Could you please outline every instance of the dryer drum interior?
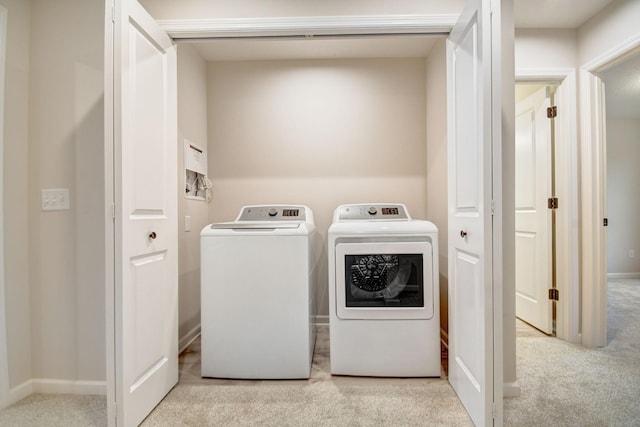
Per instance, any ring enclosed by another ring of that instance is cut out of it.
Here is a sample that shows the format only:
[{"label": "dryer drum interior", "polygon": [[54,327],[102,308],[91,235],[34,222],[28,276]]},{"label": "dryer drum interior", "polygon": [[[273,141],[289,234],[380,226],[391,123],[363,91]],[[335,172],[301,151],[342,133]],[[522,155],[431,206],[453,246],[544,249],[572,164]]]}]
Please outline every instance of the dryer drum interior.
[{"label": "dryer drum interior", "polygon": [[382,306],[405,307],[424,307],[424,299],[423,262],[421,254],[365,254],[361,255],[345,255],[345,281],[348,285],[345,290],[347,307],[378,307]]}]

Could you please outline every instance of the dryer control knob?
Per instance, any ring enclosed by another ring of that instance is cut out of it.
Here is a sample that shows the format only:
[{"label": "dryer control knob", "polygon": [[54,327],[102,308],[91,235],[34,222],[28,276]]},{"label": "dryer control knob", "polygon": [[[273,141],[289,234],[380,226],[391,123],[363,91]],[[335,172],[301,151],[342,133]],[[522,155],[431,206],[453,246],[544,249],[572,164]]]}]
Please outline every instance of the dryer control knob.
[{"label": "dryer control knob", "polygon": [[376,215],[377,213],[377,209],[374,207],[370,207],[368,211],[369,214],[372,215]]},{"label": "dryer control knob", "polygon": [[270,210],[269,208],[268,215],[272,217],[276,216],[278,212],[277,209],[273,208],[271,208]]}]

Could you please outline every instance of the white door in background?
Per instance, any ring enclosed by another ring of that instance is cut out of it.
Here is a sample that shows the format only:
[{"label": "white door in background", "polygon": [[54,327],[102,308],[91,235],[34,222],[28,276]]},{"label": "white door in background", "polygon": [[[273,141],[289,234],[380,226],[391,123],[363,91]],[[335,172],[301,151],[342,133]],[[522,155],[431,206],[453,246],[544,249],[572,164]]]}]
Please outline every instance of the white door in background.
[{"label": "white door in background", "polygon": [[177,162],[177,86],[175,45],[145,10],[134,0],[114,0],[113,57],[107,52],[107,66],[113,65],[113,74],[107,69],[106,132],[113,140],[113,194],[115,219],[114,295],[106,297],[114,303],[108,305],[108,322],[115,323],[113,329],[114,339],[109,348],[109,369],[113,369],[108,378],[109,424],[121,426],[136,426],[145,418],[178,381],[178,353]]},{"label": "white door in background", "polygon": [[553,333],[552,314],[552,305],[548,292],[552,285],[552,213],[548,206],[548,198],[552,197],[551,166],[551,120],[547,116],[547,108],[551,105],[548,87],[542,87],[516,104],[516,180],[515,205],[516,217],[516,316],[547,334]]},{"label": "white door in background", "polygon": [[502,398],[494,399],[495,388],[503,385],[494,383],[494,340],[502,340],[501,336],[494,338],[493,268],[492,167],[492,128],[494,119],[492,99],[499,96],[492,92],[492,79],[495,88],[501,84],[492,76],[492,61],[499,63],[499,57],[492,58],[492,38],[491,5],[489,1],[470,0],[447,40],[448,108],[448,205],[449,275],[449,380],[475,424],[481,426],[494,424],[494,413],[502,410]]}]

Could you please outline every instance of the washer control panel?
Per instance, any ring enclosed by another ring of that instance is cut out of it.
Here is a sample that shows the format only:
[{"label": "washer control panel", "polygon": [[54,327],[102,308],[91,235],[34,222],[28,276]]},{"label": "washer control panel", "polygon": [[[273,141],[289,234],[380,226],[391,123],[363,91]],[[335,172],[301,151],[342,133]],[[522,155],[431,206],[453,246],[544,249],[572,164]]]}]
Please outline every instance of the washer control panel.
[{"label": "washer control panel", "polygon": [[361,220],[409,220],[410,218],[406,207],[402,204],[357,204],[353,205],[343,205],[339,207],[338,220],[342,221]]},{"label": "washer control panel", "polygon": [[279,205],[277,206],[269,205],[263,206],[245,206],[242,210],[237,220],[238,221],[304,221],[306,217],[305,212],[305,208],[302,206],[289,206]]}]

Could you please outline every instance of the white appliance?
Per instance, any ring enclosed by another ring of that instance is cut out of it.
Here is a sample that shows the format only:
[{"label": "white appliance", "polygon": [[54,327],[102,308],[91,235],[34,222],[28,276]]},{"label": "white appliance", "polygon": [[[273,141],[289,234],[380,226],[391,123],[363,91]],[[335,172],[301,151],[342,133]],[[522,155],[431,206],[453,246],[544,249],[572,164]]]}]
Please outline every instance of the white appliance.
[{"label": "white appliance", "polygon": [[313,324],[315,302],[316,232],[312,210],[305,206],[279,205],[244,206],[235,221],[208,225],[201,231],[201,376],[207,377],[246,379],[284,379],[309,378],[315,341],[315,331]]},{"label": "white appliance", "polygon": [[333,222],[328,231],[328,243],[330,319],[330,361],[332,374],[362,376],[425,377],[440,377],[441,373],[438,267],[438,230],[432,222],[411,219],[403,204],[356,204],[339,206],[334,213]]}]

